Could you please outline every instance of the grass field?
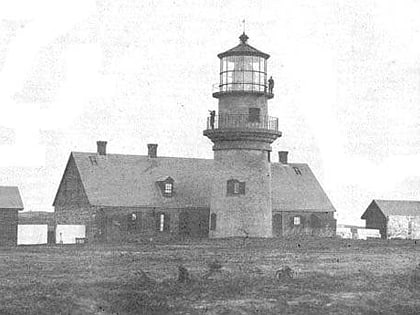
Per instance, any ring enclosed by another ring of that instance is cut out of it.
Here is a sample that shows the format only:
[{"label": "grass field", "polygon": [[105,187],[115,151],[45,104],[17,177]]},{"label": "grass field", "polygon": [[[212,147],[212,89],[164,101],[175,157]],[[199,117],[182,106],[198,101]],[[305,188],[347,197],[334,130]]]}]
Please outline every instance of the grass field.
[{"label": "grass field", "polygon": [[[0,277],[1,281],[0,314],[385,314],[420,314],[420,269],[415,270],[420,261],[420,245],[412,241],[390,241],[376,240],[362,241],[331,239],[266,240],[231,239],[221,241],[211,240],[165,244],[152,244],[41,246],[30,246],[0,249]],[[275,279],[275,271],[287,265],[294,271],[292,279]],[[190,279],[184,282],[178,281],[178,268],[182,264],[188,271]],[[221,269],[215,268],[214,260],[221,264]]]}]

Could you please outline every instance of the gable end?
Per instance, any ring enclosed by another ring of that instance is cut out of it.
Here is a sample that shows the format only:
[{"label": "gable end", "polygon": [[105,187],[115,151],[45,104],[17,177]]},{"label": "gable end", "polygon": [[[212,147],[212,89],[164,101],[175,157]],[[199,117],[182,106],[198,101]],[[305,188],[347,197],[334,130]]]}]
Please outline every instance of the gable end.
[{"label": "gable end", "polygon": [[52,206],[73,205],[85,205],[90,204],[78,169],[74,158],[72,153],[70,156],[63,175]]}]

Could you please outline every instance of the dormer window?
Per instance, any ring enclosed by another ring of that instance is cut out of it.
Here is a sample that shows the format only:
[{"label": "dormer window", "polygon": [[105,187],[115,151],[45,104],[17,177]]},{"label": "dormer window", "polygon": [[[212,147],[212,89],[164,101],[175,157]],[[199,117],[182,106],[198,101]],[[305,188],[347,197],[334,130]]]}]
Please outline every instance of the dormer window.
[{"label": "dormer window", "polygon": [[227,181],[227,194],[228,196],[243,195],[245,194],[245,182],[241,182],[235,179],[232,179]]},{"label": "dormer window", "polygon": [[172,187],[173,189],[172,183],[165,183],[165,187],[164,192],[166,194],[172,194]]},{"label": "dormer window", "polygon": [[174,194],[174,179],[170,178],[172,177],[168,177],[166,178],[156,182],[157,184],[157,185],[161,191],[162,195],[165,197],[172,197]]}]

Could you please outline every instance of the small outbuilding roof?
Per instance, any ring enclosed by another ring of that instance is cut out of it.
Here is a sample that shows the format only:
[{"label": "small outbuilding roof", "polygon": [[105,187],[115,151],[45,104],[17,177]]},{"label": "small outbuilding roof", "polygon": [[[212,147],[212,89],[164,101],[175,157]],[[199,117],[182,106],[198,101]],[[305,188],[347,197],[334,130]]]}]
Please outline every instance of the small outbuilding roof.
[{"label": "small outbuilding roof", "polygon": [[23,207],[23,203],[20,195],[18,187],[10,186],[0,186],[0,209],[14,209],[21,210],[25,207]]},{"label": "small outbuilding roof", "polygon": [[392,216],[420,216],[420,201],[398,200],[373,200],[362,216],[361,218],[364,220],[366,215],[369,210],[376,206],[383,213],[385,217]]}]

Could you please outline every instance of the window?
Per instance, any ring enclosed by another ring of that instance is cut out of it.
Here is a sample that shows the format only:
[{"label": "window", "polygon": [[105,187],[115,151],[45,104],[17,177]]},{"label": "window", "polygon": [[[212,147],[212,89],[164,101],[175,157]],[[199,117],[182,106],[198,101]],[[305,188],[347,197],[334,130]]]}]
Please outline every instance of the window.
[{"label": "window", "polygon": [[296,175],[302,175],[302,174],[301,170],[297,167],[293,167],[294,171],[295,171]]},{"label": "window", "polygon": [[130,213],[128,216],[127,229],[131,231],[140,230],[141,228],[141,214],[139,213]]},{"label": "window", "polygon": [[155,219],[156,217],[156,230],[159,232],[168,232],[170,229],[170,218],[169,214],[165,213],[157,213]]},{"label": "window", "polygon": [[233,193],[235,194],[239,194],[239,182],[234,182],[233,185]]},{"label": "window", "polygon": [[165,188],[164,190],[165,194],[172,194],[172,183],[165,183]]},{"label": "window", "polygon": [[210,230],[212,230],[212,231],[216,230],[216,223],[217,215],[214,213],[212,213],[210,217]]},{"label": "window", "polygon": [[89,156],[89,159],[92,165],[98,165],[98,163],[96,157],[97,156]]},{"label": "window", "polygon": [[294,225],[300,225],[301,223],[301,218],[298,216],[297,216],[293,218],[293,221]]},{"label": "window", "polygon": [[164,230],[165,216],[164,214],[160,214],[159,229],[159,231],[163,232]]},{"label": "window", "polygon": [[248,121],[251,122],[260,122],[260,108],[249,108],[249,116]]},{"label": "window", "polygon": [[164,179],[156,182],[157,185],[161,191],[163,197],[172,197],[174,194],[174,179],[170,178],[172,177],[168,177]]},{"label": "window", "polygon": [[232,179],[227,181],[227,195],[231,196],[238,195],[244,195],[245,193],[245,182],[241,182],[235,179]]}]

